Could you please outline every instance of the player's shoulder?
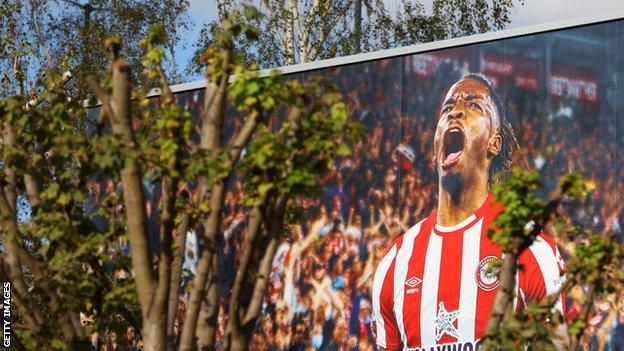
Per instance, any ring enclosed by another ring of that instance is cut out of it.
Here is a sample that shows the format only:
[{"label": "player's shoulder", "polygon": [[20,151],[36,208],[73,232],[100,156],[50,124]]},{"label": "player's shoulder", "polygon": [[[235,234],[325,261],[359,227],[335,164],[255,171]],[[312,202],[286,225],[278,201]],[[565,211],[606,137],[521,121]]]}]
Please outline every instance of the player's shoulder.
[{"label": "player's shoulder", "polygon": [[394,239],[393,244],[397,244],[397,248],[400,248],[404,242],[409,242],[407,241],[413,242],[414,239],[423,233],[427,231],[428,223],[429,218],[432,216],[428,216],[417,223],[411,227],[401,235]]},{"label": "player's shoulder", "polygon": [[391,256],[395,256],[401,248],[404,243],[409,241],[413,241],[419,235],[424,231],[425,224],[429,217],[427,217],[414,225],[406,231],[395,238],[392,241],[387,247],[383,253],[382,257]]},{"label": "player's shoulder", "polygon": [[536,237],[532,244],[529,248],[529,250],[534,251],[547,250],[552,253],[556,255],[558,251],[556,243],[552,237],[541,231]]},{"label": "player's shoulder", "polygon": [[554,239],[545,233],[541,232],[536,237],[533,243],[521,253],[520,258],[521,263],[530,267],[535,266],[534,268],[553,265],[556,265],[560,273],[565,272],[565,268],[564,261],[561,255]]},{"label": "player's shoulder", "polygon": [[520,257],[521,261],[523,257],[539,255],[546,253],[555,255],[558,251],[555,241],[548,235],[542,232],[540,232],[535,238],[532,244],[521,252]]}]

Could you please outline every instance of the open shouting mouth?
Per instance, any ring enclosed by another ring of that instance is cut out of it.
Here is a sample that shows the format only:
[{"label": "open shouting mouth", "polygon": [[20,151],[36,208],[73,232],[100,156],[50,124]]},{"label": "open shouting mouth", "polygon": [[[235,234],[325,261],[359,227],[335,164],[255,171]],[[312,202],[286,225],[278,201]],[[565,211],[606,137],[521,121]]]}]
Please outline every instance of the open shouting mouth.
[{"label": "open shouting mouth", "polygon": [[465,137],[464,133],[462,129],[458,127],[451,127],[444,132],[443,143],[443,154],[441,167],[448,168],[457,162],[460,158],[462,154],[464,148],[465,142]]}]

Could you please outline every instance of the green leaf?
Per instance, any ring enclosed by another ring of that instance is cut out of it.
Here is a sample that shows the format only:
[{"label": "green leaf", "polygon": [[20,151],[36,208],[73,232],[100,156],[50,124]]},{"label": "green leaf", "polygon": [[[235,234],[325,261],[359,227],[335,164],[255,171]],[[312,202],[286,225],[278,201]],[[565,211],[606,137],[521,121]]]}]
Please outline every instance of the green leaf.
[{"label": "green leaf", "polygon": [[344,143],[341,143],[336,151],[336,152],[338,156],[349,156],[351,153],[349,146]]},{"label": "green leaf", "polygon": [[264,183],[259,185],[258,190],[259,195],[261,196],[265,194],[270,190],[274,188],[274,184],[270,183]]}]

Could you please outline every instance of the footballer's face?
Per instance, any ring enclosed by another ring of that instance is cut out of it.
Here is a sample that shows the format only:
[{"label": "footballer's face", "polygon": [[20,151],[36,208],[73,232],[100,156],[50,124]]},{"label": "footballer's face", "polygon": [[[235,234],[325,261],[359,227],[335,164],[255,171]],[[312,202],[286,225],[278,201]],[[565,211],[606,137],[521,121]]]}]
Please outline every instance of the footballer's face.
[{"label": "footballer's face", "polygon": [[499,133],[500,123],[494,102],[486,86],[479,81],[469,78],[464,78],[453,85],[449,90],[441,107],[434,140],[435,163],[440,177],[444,177],[448,175],[457,175],[461,178],[469,176],[478,169],[487,171],[492,157],[500,152],[501,140]]}]

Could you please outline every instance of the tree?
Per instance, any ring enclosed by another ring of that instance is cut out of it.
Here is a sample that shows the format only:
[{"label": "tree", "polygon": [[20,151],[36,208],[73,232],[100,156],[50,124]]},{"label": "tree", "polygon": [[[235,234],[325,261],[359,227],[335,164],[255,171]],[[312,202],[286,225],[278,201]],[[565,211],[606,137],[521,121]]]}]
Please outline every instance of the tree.
[{"label": "tree", "polygon": [[[579,174],[570,174],[561,178],[558,189],[544,203],[536,193],[543,186],[537,174],[515,169],[507,180],[496,185],[493,192],[498,202],[504,205],[504,211],[498,216],[489,230],[489,234],[495,243],[503,249],[504,258],[499,270],[500,284],[486,329],[486,333],[481,348],[488,350],[524,350],[527,345],[540,350],[577,350],[584,330],[587,326],[587,320],[592,303],[598,297],[603,298],[621,289],[624,279],[624,273],[618,269],[624,255],[619,243],[612,238],[612,233],[599,233],[594,230],[587,230],[577,227],[571,227],[561,220],[564,206],[585,197],[591,189]],[[561,292],[554,293],[543,301],[531,302],[519,315],[512,307],[514,279],[519,268],[517,261],[520,253],[531,245],[539,233],[546,228],[563,241],[576,242],[574,254],[568,259],[567,283],[561,286],[569,292],[574,286],[588,286],[588,298],[581,314],[573,321],[568,330],[561,327],[566,318],[552,308]]]},{"label": "tree", "polygon": [[[100,53],[105,37],[116,36],[134,43],[145,37],[149,29],[157,23],[164,23],[167,29],[167,37],[164,44],[166,55],[164,66],[169,80],[179,84],[181,78],[175,63],[175,46],[180,40],[180,33],[190,25],[186,12],[189,6],[189,0],[172,0],[157,2],[91,0],[84,2],[69,0],[31,0],[25,1],[3,0],[0,3],[0,16],[3,45],[0,49],[0,76],[2,80],[2,95],[16,94],[23,90],[23,94],[34,94],[36,89],[44,84],[46,73],[52,69],[71,70],[77,77],[87,72],[103,74],[108,66],[108,58]],[[133,77],[136,82],[140,74],[141,66],[140,59],[142,52],[135,46],[128,45],[123,48],[123,54],[131,64]],[[78,87],[80,80],[67,82],[67,88],[72,88],[74,93],[85,92],[84,87]]]},{"label": "tree", "polygon": [[[98,118],[91,120],[77,99],[70,99],[66,85],[69,75],[48,74],[48,83],[37,99],[28,103],[20,94],[0,102],[3,131],[0,157],[3,161],[0,206],[3,251],[0,274],[13,284],[17,313],[15,325],[16,341],[24,349],[88,349],[90,336],[98,332],[97,345],[108,342],[105,332],[130,333],[129,342],[141,343],[146,350],[173,349],[185,236],[190,225],[198,225],[201,245],[197,273],[188,288],[190,300],[181,329],[180,350],[214,345],[214,324],[205,322],[214,316],[214,301],[204,293],[217,288],[210,278],[220,240],[220,220],[229,178],[238,177],[245,186],[244,205],[249,213],[241,262],[229,303],[230,323],[227,338],[230,349],[245,349],[265,294],[271,261],[286,225],[298,219],[297,196],[314,196],[320,191],[319,181],[335,157],[349,153],[348,142],[359,135],[358,126],[349,120],[339,93],[326,81],[297,82],[283,80],[276,72],[266,78],[244,70],[235,51],[233,39],[244,35],[250,40],[258,35],[253,28],[240,23],[241,18],[253,19],[257,12],[252,7],[225,20],[215,43],[206,52],[208,80],[200,129],[195,131],[189,114],[176,104],[162,66],[167,35],[165,25],[156,25],[140,43],[144,80],[159,80],[163,94],[156,102],[147,98],[148,87],[133,89],[131,66],[122,58],[121,41],[113,36],[105,42],[109,54],[110,70],[104,86],[94,74],[83,78],[101,102]],[[224,132],[227,99],[239,112],[240,126],[230,135]],[[159,189],[161,195],[152,212],[146,185]],[[18,220],[19,204],[28,201],[32,212],[25,221]],[[195,183],[201,199],[195,207],[189,202],[190,183]],[[157,215],[157,221],[148,220],[149,213]],[[231,73],[238,74],[230,85]]]},{"label": "tree", "polygon": [[[364,0],[352,1],[292,1],[261,0],[260,5],[261,16],[249,23],[259,28],[263,34],[255,43],[243,42],[248,61],[257,63],[261,69],[307,62],[402,46],[503,29],[510,21],[511,10],[518,4],[524,4],[523,0],[515,2],[511,0],[496,0],[491,3],[484,0],[437,0],[433,2],[433,11],[429,14],[420,0],[402,0],[395,11],[388,10],[383,1]],[[200,41],[196,45],[197,50],[195,57],[199,58],[205,47],[214,38],[211,34],[217,22],[204,24]],[[219,15],[222,19],[231,11],[245,6],[246,1],[218,0]],[[190,68],[197,72],[197,65]]]},{"label": "tree", "polygon": [[[168,80],[174,83],[181,83],[181,77],[176,66],[175,59],[176,55],[175,50],[176,45],[181,39],[180,34],[189,27],[190,23],[187,14],[189,7],[189,0],[171,0],[156,2],[141,2],[129,1],[121,2],[106,0],[90,0],[83,4],[77,1],[69,0],[60,0],[59,5],[65,8],[55,21],[48,24],[53,31],[55,46],[55,51],[65,53],[69,52],[75,55],[73,59],[68,60],[68,64],[76,71],[93,72],[104,72],[108,64],[106,56],[100,54],[104,38],[116,36],[133,43],[137,42],[146,35],[147,31],[157,23],[162,23],[166,28],[167,35],[163,42],[166,59],[163,63]],[[131,63],[133,76],[135,80],[139,77],[141,50],[135,46],[125,46],[122,52],[127,61]]]}]

